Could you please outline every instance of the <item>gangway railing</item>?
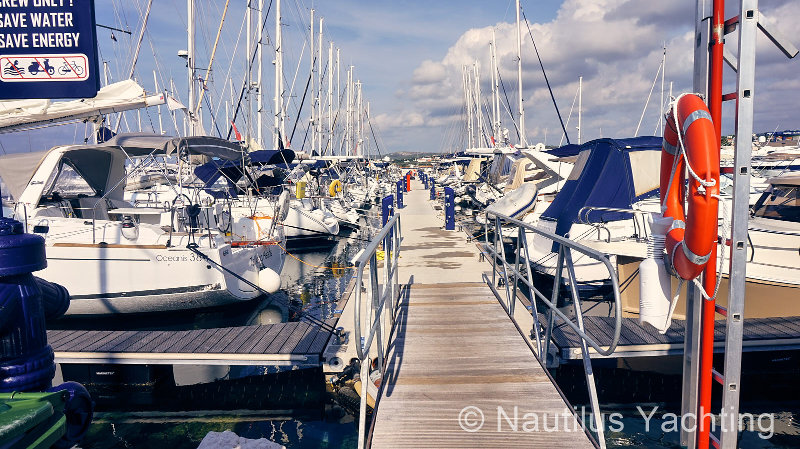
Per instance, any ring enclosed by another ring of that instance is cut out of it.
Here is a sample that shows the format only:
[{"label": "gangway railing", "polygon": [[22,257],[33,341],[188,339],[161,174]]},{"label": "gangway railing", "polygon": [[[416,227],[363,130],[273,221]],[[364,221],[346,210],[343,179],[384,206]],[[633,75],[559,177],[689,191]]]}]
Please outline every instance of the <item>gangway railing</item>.
[{"label": "gangway railing", "polygon": [[[358,448],[363,449],[366,441],[366,412],[368,392],[368,386],[372,381],[370,377],[372,348],[375,346],[377,368],[380,372],[382,379],[385,374],[384,360],[386,351],[384,333],[391,330],[396,316],[397,303],[399,299],[398,270],[398,263],[401,239],[400,215],[394,215],[353,262],[356,270],[354,321],[354,339],[360,364],[361,393],[358,434]],[[362,284],[367,269],[369,285],[365,292],[369,302],[362,308]],[[368,314],[366,322],[368,326],[367,333],[362,335],[362,309],[367,307]],[[384,252],[383,263],[379,268],[378,259],[378,251],[381,244]],[[378,282],[381,274],[382,283]]]},{"label": "gangway railing", "polygon": [[[561,236],[538,228],[531,224],[495,212],[486,212],[485,250],[492,258],[493,267],[491,288],[496,292],[497,277],[500,272],[505,290],[505,307],[512,318],[514,314],[518,287],[522,283],[529,288],[533,323],[532,332],[539,357],[546,363],[555,320],[559,319],[573,330],[580,338],[582,357],[595,429],[600,447],[605,448],[603,421],[599,405],[589,350],[590,345],[599,355],[608,356],[614,352],[619,342],[622,325],[621,304],[618,277],[608,255]],[[572,255],[574,251],[595,260],[606,268],[613,295],[614,329],[612,340],[606,348],[602,347],[595,338],[587,334],[584,326],[582,305]],[[534,282],[533,275],[532,259],[527,237],[532,234],[544,237],[557,245],[557,258],[550,297],[546,296]],[[563,280],[568,284],[575,311],[574,320],[562,312],[557,305]],[[504,233],[516,234],[517,246],[512,256],[515,262],[509,263],[504,244]],[[545,323],[540,322],[537,299],[547,306]],[[490,225],[494,226],[493,240],[489,241]],[[543,328],[545,336],[541,335]]]}]

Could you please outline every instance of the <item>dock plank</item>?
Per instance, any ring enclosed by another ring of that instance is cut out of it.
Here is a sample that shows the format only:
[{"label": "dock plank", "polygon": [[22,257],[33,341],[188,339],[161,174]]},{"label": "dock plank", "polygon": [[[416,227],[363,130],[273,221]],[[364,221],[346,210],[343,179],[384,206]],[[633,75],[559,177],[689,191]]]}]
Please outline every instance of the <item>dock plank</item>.
[{"label": "dock plank", "polygon": [[[438,284],[436,289],[429,285],[419,288],[414,284],[395,328],[387,356],[387,373],[375,412],[372,447],[475,447],[482,445],[489,447],[551,447],[590,448],[595,447],[523,338],[486,285],[482,294],[475,296],[475,284],[467,288],[449,284]],[[497,432],[498,406],[512,414],[515,407],[523,413],[537,413],[543,422],[564,422],[564,413],[576,432],[556,432],[558,437],[541,432]],[[476,432],[466,432],[459,425],[460,412],[467,406],[480,408],[491,422]],[[493,297],[486,301],[487,293]]]}]

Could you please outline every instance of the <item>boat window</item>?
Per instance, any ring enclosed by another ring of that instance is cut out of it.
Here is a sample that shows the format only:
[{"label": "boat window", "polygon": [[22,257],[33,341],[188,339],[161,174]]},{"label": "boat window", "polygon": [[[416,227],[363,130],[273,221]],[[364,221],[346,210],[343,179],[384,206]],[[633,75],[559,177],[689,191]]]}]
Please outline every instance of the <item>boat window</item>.
[{"label": "boat window", "polygon": [[794,222],[800,222],[800,189],[796,186],[780,186],[778,185],[763,194],[756,203],[754,207],[754,216]]},{"label": "boat window", "polygon": [[97,193],[89,184],[78,172],[69,160],[62,159],[57,170],[51,173],[44,190],[44,195],[53,197],[54,192],[57,196],[64,197],[76,197],[80,195],[95,196]]}]

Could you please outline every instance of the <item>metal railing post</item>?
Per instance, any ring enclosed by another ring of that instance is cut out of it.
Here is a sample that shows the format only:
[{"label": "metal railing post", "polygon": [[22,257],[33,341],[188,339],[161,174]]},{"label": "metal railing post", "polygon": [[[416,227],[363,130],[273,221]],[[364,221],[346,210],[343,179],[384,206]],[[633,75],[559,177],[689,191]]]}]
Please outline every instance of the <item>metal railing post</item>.
[{"label": "metal railing post", "polygon": [[[588,347],[585,339],[580,339],[581,345],[582,360],[589,394],[590,406],[592,410],[592,417],[595,424],[595,430],[600,448],[605,449],[606,445],[604,435],[603,420],[599,405],[596,386]],[[577,283],[570,249],[565,249],[562,260],[566,263],[568,278],[570,285],[570,290],[575,311],[576,320],[580,329],[584,330],[584,324],[581,303],[577,288]]]},{"label": "metal railing post", "polygon": [[[534,294],[531,294],[531,311],[533,318],[533,334],[537,341],[537,350],[541,358],[543,351],[543,343],[541,337],[541,325],[539,321],[537,301],[534,290],[531,290]],[[530,263],[530,254],[527,239],[527,234],[524,228],[520,227],[522,235],[522,242],[525,253],[526,269],[527,278],[529,285],[533,286],[532,269]],[[522,249],[518,248],[518,252]]]},{"label": "metal railing post", "polygon": [[[401,237],[400,218],[398,214],[390,219],[361,253],[354,262],[356,270],[354,328],[354,342],[361,365],[361,398],[359,407],[358,448],[363,449],[366,439],[366,415],[370,367],[370,357],[374,343],[377,347],[377,367],[383,377],[386,368],[384,359],[388,348],[384,347],[383,335],[389,333],[396,317],[395,312],[396,301],[399,299],[398,278],[399,280],[398,265]],[[393,243],[390,250],[385,253],[384,262],[383,285],[379,284],[377,253],[379,244],[383,244],[385,249],[389,242]],[[369,264],[370,300],[369,305],[362,303],[361,288],[365,266]],[[367,321],[369,330],[366,335],[362,335],[361,321],[362,317],[362,307],[370,312]],[[383,329],[388,319],[390,330]]]}]

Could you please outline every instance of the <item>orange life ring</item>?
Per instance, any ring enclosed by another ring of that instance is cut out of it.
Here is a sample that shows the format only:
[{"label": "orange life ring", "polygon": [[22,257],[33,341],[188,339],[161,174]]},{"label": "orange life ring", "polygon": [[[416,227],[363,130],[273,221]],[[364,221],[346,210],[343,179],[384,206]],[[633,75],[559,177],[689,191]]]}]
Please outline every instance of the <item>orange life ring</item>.
[{"label": "orange life ring", "polygon": [[[674,271],[684,280],[693,280],[703,271],[716,247],[718,230],[719,176],[720,159],[719,154],[720,142],[707,107],[701,98],[696,95],[684,95],[679,98],[676,106],[679,130],[675,129],[675,123],[672,110],[668,115],[662,146],[660,177],[660,196],[664,217],[670,217],[674,219],[666,235],[666,249]],[[690,176],[688,184],[689,193],[687,198],[688,208],[684,209],[686,170],[684,157],[680,153],[678,131],[682,139],[690,167],[705,184]]]}]

